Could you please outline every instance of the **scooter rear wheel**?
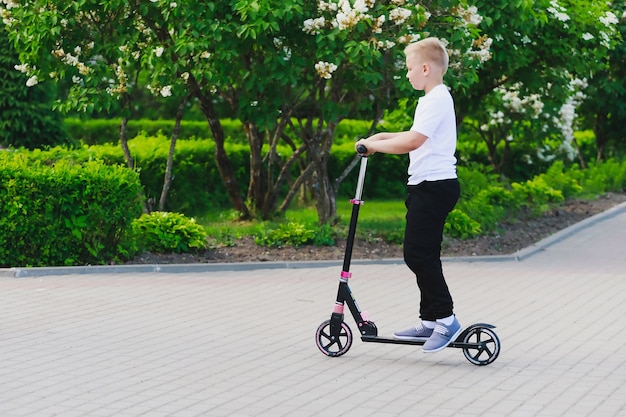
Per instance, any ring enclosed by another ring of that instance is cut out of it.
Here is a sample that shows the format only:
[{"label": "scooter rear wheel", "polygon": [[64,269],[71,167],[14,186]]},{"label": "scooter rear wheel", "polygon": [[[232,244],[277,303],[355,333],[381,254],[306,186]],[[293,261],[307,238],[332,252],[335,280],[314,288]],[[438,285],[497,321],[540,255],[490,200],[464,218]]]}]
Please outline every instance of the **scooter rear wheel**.
[{"label": "scooter rear wheel", "polygon": [[348,351],[351,347],[353,338],[352,333],[348,325],[343,320],[340,324],[340,328],[337,334],[333,336],[331,329],[331,320],[327,320],[321,323],[316,332],[316,343],[321,352],[326,355],[332,357],[337,357],[342,355]]},{"label": "scooter rear wheel", "polygon": [[475,347],[467,347],[463,348],[463,353],[467,360],[476,365],[481,366],[487,365],[495,361],[500,352],[500,340],[494,331],[490,328],[477,326],[468,331],[463,340],[464,343],[468,343],[477,346]]}]

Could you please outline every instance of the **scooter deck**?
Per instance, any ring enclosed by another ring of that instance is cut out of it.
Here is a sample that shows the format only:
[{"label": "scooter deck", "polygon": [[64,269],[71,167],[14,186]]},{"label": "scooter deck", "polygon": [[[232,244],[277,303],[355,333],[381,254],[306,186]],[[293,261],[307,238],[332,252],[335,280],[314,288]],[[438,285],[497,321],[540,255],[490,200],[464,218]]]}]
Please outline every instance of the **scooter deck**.
[{"label": "scooter deck", "polygon": [[[419,346],[424,345],[425,341],[411,340],[405,340],[397,339],[389,337],[375,336],[371,336],[363,335],[360,339],[364,342],[407,345],[417,345]],[[463,342],[461,337],[463,334],[454,341],[449,344],[448,347],[461,348],[476,348],[480,346],[475,343],[469,343]]]}]

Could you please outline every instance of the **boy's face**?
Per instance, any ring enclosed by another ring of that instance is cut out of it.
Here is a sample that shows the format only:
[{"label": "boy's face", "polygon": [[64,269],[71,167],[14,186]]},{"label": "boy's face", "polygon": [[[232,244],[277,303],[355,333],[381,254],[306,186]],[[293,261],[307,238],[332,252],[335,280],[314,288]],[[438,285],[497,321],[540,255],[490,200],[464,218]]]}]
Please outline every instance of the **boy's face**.
[{"label": "boy's face", "polygon": [[425,90],[426,87],[427,77],[430,72],[430,65],[424,62],[418,53],[414,53],[406,57],[407,74],[405,75],[415,90]]}]

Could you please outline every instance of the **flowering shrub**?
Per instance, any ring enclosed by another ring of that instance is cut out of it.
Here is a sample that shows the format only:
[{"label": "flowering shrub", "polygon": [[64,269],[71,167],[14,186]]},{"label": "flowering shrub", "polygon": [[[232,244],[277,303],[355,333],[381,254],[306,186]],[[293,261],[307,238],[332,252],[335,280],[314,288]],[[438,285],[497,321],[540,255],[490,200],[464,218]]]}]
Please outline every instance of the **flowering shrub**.
[{"label": "flowering shrub", "polygon": [[[477,1],[478,10],[488,10],[492,7],[500,7],[499,14],[484,12],[487,17],[479,26],[493,38],[492,50],[495,58],[486,62],[480,71],[478,84],[460,100],[460,109],[470,109],[471,117],[466,125],[474,130],[489,149],[489,158],[493,168],[503,174],[512,141],[525,143],[528,151],[523,159],[530,165],[561,158],[572,160],[578,156],[573,134],[577,121],[578,108],[586,97],[585,92],[589,79],[606,68],[608,52],[619,42],[618,19],[609,7],[620,7],[594,2],[573,2],[557,0],[542,0],[523,4],[501,1],[498,6],[491,1]],[[510,18],[516,14],[520,18]]]}]

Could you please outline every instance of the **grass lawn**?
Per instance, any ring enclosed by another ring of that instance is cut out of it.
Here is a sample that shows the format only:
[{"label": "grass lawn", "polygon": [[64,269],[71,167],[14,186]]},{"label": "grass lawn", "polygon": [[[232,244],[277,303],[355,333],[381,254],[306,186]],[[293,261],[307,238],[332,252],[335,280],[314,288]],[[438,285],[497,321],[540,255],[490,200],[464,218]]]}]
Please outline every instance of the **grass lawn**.
[{"label": "grass lawn", "polygon": [[[313,207],[288,209],[284,219],[273,221],[240,221],[236,219],[236,213],[231,210],[217,212],[211,212],[196,221],[204,226],[214,243],[226,244],[244,236],[256,236],[270,230],[291,222],[312,226],[317,225],[317,213]],[[404,228],[405,216],[404,200],[386,200],[384,201],[366,201],[359,210],[359,219],[357,231],[358,238],[375,238],[384,237],[386,241],[401,242]],[[337,202],[337,209],[338,223],[333,227],[333,231],[338,238],[346,237],[352,212],[353,205],[346,199]]]}]

